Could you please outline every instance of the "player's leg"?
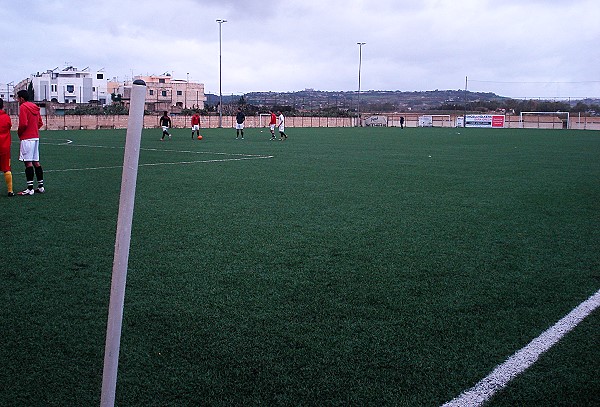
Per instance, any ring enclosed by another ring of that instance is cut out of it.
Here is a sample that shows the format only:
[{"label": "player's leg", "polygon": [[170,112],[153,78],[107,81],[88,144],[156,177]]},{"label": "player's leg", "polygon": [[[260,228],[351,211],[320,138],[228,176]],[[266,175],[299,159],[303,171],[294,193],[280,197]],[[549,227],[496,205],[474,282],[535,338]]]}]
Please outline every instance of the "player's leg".
[{"label": "player's leg", "polygon": [[37,188],[35,189],[35,193],[43,193],[45,192],[43,175],[43,169],[39,161],[35,161],[37,162],[33,162],[33,166],[38,184]]},{"label": "player's leg", "polygon": [[25,168],[25,172],[27,184],[27,189],[24,190],[18,193],[18,195],[34,195],[33,187],[34,177],[35,171],[33,167],[33,161],[39,159],[34,157],[34,149],[35,145],[33,140],[27,140],[21,140],[20,145],[20,153],[19,160],[24,162]]},{"label": "player's leg", "polygon": [[4,176],[7,187],[8,192],[8,196],[10,197],[15,195],[13,191],[13,180],[11,171],[6,171],[8,172],[4,172]]},{"label": "player's leg", "polygon": [[35,170],[34,171],[33,165],[31,161],[27,161],[26,163],[25,161],[25,173],[26,177],[27,187],[26,189],[18,193],[18,195],[33,195],[34,193],[33,187]]},{"label": "player's leg", "polygon": [[4,154],[0,153],[0,172],[4,172],[4,177],[7,188],[8,196],[14,196],[13,187],[13,179],[10,164],[10,153]]}]

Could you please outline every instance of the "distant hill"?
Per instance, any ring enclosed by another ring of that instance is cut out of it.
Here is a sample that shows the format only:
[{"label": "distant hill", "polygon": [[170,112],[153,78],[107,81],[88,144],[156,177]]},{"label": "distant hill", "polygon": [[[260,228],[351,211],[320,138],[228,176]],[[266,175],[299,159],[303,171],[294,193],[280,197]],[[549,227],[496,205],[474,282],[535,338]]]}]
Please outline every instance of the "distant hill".
[{"label": "distant hill", "polygon": [[[596,115],[600,113],[600,99],[569,100],[565,101],[543,100],[517,100],[505,97],[489,92],[474,92],[461,90],[405,91],[381,91],[369,90],[360,92],[360,112],[401,112],[434,110],[447,111],[465,110],[476,111],[502,110],[521,111],[557,111],[585,112]],[[253,106],[250,110],[259,111],[274,108],[301,113],[340,114],[353,114],[357,111],[358,95],[356,91],[322,91],[307,89],[302,91],[288,92],[252,92],[241,95],[223,95],[224,106],[241,103]],[[214,106],[219,102],[219,95],[207,94],[207,104]]]},{"label": "distant hill", "polygon": [[[483,101],[481,102],[500,101],[507,99],[492,93],[473,92],[460,90],[408,91],[381,91],[369,90],[360,92],[361,111],[395,111],[426,110],[436,108],[443,104],[453,103],[462,105],[466,102]],[[300,91],[290,92],[252,92],[241,95],[223,95],[223,104],[237,103],[243,95],[247,104],[261,107],[284,106],[290,106],[297,110],[304,111],[330,109],[348,110],[352,111],[356,110],[358,101],[358,93],[354,91],[321,91],[310,89]],[[207,94],[207,104],[216,105],[219,101],[219,95]]]}]

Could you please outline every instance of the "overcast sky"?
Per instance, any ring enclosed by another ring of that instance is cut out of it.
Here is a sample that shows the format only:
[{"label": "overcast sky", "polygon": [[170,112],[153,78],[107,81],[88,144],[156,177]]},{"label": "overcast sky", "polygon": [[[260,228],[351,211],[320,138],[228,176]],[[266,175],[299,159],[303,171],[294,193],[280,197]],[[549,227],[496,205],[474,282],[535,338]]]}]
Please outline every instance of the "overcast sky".
[{"label": "overcast sky", "polygon": [[390,90],[413,91],[463,89],[468,76],[468,90],[490,92],[517,98],[559,98],[600,97],[600,0],[376,0],[148,0],[142,1],[2,0],[0,86],[27,78],[32,74],[69,65],[92,70],[104,69],[108,76],[122,81],[138,75],[171,73],[174,78],[204,83],[206,93],[219,93],[219,25],[215,19],[227,19],[222,26],[222,94],[237,94],[255,91],[296,91],[308,88],[332,91],[356,91],[358,87],[359,42],[366,42],[362,49],[361,90]]}]

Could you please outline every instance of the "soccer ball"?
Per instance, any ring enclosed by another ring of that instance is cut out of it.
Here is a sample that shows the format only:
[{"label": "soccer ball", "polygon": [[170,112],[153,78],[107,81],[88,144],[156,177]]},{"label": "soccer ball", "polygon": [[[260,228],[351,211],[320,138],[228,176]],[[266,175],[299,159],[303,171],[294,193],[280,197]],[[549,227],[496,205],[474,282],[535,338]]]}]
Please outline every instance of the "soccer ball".
[{"label": "soccer ball", "polygon": [[202,135],[198,135],[197,138],[198,140],[202,140],[203,136]]}]

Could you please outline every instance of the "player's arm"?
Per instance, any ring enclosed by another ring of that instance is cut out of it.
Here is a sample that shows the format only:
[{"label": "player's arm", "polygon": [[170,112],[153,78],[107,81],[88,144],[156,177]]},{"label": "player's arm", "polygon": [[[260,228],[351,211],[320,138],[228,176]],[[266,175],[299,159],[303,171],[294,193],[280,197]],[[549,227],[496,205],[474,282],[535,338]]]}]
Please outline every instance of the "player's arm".
[{"label": "player's arm", "polygon": [[23,105],[19,106],[19,113],[18,120],[17,133],[19,137],[23,134],[27,127],[27,116],[23,106],[21,106]]}]

